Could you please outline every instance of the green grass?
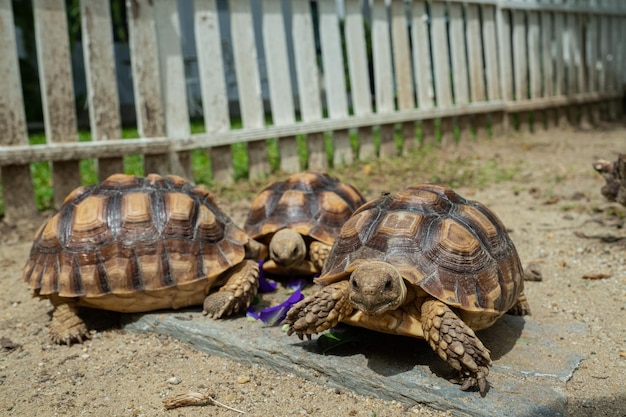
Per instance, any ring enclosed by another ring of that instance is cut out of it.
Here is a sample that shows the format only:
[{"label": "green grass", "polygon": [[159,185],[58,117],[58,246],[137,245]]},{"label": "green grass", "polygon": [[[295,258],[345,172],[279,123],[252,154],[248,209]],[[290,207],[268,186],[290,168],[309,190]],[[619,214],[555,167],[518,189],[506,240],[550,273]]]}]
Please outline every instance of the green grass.
[{"label": "green grass", "polygon": [[[372,178],[368,175],[362,175],[364,171],[373,170],[378,177],[391,184],[413,182],[437,182],[456,187],[468,185],[483,187],[487,184],[513,180],[519,171],[519,167],[504,167],[494,160],[483,160],[468,156],[464,157],[452,156],[438,145],[429,145],[419,146],[413,151],[401,157],[363,161],[357,160],[359,145],[358,130],[351,130],[349,137],[355,160],[352,164],[333,168],[333,144],[332,133],[327,133],[323,136],[329,169],[332,173],[352,182],[365,192],[372,187]],[[191,150],[192,169],[195,182],[207,185],[215,191],[234,198],[245,198],[254,194],[267,182],[285,177],[280,171],[279,144],[277,139],[271,138],[266,140],[267,158],[272,172],[267,177],[248,181],[248,156],[246,143],[231,144],[236,185],[228,188],[213,182],[211,164],[209,153],[204,149]],[[51,170],[51,163],[47,162],[31,163],[31,170],[36,202],[39,211],[53,208],[53,192]],[[95,184],[97,180],[96,159],[80,160],[80,176],[83,185]],[[123,158],[125,174],[144,175],[142,155],[128,155]],[[306,135],[297,135],[296,140],[301,169],[307,169],[308,153]],[[45,144],[45,134],[32,134],[29,139],[31,144]],[[140,136],[136,129],[123,129],[122,138],[136,138]],[[395,139],[398,152],[402,149],[401,125],[397,125]],[[205,132],[203,123],[193,122],[191,126],[191,133],[196,134]],[[377,153],[380,147],[380,133],[375,127],[372,132]],[[91,134],[87,131],[79,131],[79,141],[91,141]],[[242,125],[240,121],[235,121],[231,127],[238,130]],[[416,134],[421,137],[420,125],[416,124]],[[0,214],[5,212],[0,198]]]}]

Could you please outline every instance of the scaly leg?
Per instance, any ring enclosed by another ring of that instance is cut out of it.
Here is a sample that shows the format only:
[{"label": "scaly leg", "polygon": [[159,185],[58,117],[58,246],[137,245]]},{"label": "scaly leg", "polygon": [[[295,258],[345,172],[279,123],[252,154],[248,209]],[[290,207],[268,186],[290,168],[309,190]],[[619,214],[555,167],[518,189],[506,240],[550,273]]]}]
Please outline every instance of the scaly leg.
[{"label": "scaly leg", "polygon": [[310,244],[309,251],[309,256],[311,260],[317,269],[321,271],[329,255],[332,246],[318,241],[315,241]]},{"label": "scaly leg", "polygon": [[349,298],[349,281],[345,280],[324,287],[316,294],[308,296],[291,308],[287,314],[284,323],[289,325],[288,335],[296,333],[301,340],[305,334],[310,339],[311,335],[331,328],[337,325],[341,320],[352,312],[353,308]]},{"label": "scaly leg", "polygon": [[245,310],[249,306],[257,292],[259,283],[258,279],[259,275],[259,267],[257,262],[252,260],[244,260],[239,264],[231,268],[223,279],[226,282],[216,291],[211,293],[205,298],[203,306],[203,314],[215,319]]},{"label": "scaly leg", "polygon": [[71,300],[62,300],[58,297],[50,299],[54,307],[52,318],[49,328],[49,331],[52,341],[58,344],[65,344],[69,346],[72,342],[76,342],[80,343],[89,338],[89,333],[86,325],[83,320],[79,317],[77,303]]},{"label": "scaly leg", "polygon": [[425,338],[436,353],[455,369],[460,371],[461,390],[465,390],[477,385],[482,396],[486,393],[488,385],[486,378],[489,372],[488,366],[492,363],[489,352],[471,329],[444,303],[435,299],[429,299],[422,304],[422,325]]}]

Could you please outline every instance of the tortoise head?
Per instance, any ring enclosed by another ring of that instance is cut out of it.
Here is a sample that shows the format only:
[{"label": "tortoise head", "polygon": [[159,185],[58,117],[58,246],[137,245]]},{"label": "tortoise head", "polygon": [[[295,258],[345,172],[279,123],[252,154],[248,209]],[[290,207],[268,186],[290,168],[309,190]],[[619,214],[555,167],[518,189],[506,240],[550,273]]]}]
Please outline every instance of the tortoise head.
[{"label": "tortoise head", "polygon": [[371,262],[365,262],[354,270],[350,277],[349,293],[350,299],[355,308],[370,316],[378,315],[390,310],[394,310],[404,303],[407,295],[407,289],[403,279],[398,270],[387,262],[373,261]]},{"label": "tortoise head", "polygon": [[293,230],[285,228],[280,230],[274,234],[269,245],[269,251],[270,259],[274,261],[278,266],[286,268],[296,265],[304,261],[307,249],[303,237],[297,232]]}]

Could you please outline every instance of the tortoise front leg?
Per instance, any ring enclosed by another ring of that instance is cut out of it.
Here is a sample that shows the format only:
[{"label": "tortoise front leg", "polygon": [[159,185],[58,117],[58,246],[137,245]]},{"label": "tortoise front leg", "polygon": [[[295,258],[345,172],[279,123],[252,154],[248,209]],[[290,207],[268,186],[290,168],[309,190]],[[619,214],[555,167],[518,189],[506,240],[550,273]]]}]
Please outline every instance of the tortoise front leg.
[{"label": "tortoise front leg", "polygon": [[203,306],[203,314],[216,319],[242,311],[248,308],[257,292],[259,283],[259,266],[257,262],[252,260],[246,260],[228,270],[220,280],[225,282],[217,291],[211,293],[205,298]]},{"label": "tortoise front leg", "polygon": [[291,308],[288,312],[284,321],[289,326],[288,335],[296,333],[301,340],[305,334],[310,340],[311,334],[322,332],[335,326],[344,318],[352,312],[353,308],[349,298],[349,281],[345,280],[323,287],[318,293],[306,297]]},{"label": "tortoise front leg", "polygon": [[473,386],[478,386],[481,395],[485,395],[488,387],[487,376],[489,372],[488,366],[492,363],[489,351],[477,337],[472,329],[466,324],[444,303],[435,299],[429,299],[423,303],[421,308],[422,316],[422,325],[425,338],[436,353],[456,370],[460,371],[461,389],[466,390]]},{"label": "tortoise front leg", "polygon": [[314,241],[310,243],[309,252],[309,256],[315,267],[320,271],[322,270],[331,250],[331,245],[326,244],[318,241]]},{"label": "tortoise front leg", "polygon": [[72,342],[76,342],[80,343],[89,338],[89,333],[86,325],[78,314],[78,307],[76,302],[70,299],[62,299],[59,297],[50,298],[50,300],[54,307],[52,318],[49,328],[50,335],[53,342],[59,344],[65,344],[69,346]]}]

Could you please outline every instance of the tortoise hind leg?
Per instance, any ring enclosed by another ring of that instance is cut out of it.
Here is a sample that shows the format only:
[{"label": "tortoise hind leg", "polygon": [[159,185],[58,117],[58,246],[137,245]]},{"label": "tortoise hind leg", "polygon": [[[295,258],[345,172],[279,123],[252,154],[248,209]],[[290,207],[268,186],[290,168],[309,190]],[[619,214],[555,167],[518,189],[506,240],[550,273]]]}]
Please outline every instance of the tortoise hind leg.
[{"label": "tortoise hind leg", "polygon": [[78,306],[74,301],[62,300],[57,297],[50,300],[54,307],[51,322],[49,326],[49,331],[52,341],[58,344],[65,344],[69,346],[72,342],[80,343],[89,338],[87,326],[78,314]]},{"label": "tortoise hind leg", "polygon": [[258,263],[252,260],[245,260],[227,271],[225,276],[219,279],[225,283],[216,291],[211,293],[205,298],[203,306],[203,314],[215,319],[242,311],[249,306],[257,292],[259,283],[258,279],[259,275],[259,268]]},{"label": "tortoise hind leg", "polygon": [[425,338],[435,352],[451,366],[460,372],[461,389],[466,390],[477,385],[483,397],[488,389],[488,382],[486,378],[489,372],[488,368],[492,363],[489,351],[478,338],[470,327],[466,324],[444,303],[435,299],[429,299],[423,303],[421,308],[422,316],[422,325]]},{"label": "tortoise hind leg", "polygon": [[301,340],[305,334],[310,340],[310,335],[324,331],[335,326],[344,318],[352,312],[353,308],[349,298],[349,281],[345,280],[324,287],[317,293],[306,297],[291,308],[288,312],[284,321],[289,326],[288,335],[296,333]]},{"label": "tortoise hind leg", "polygon": [[509,309],[508,314],[520,316],[531,315],[530,307],[527,299],[524,293],[522,292],[519,297],[515,305]]}]

